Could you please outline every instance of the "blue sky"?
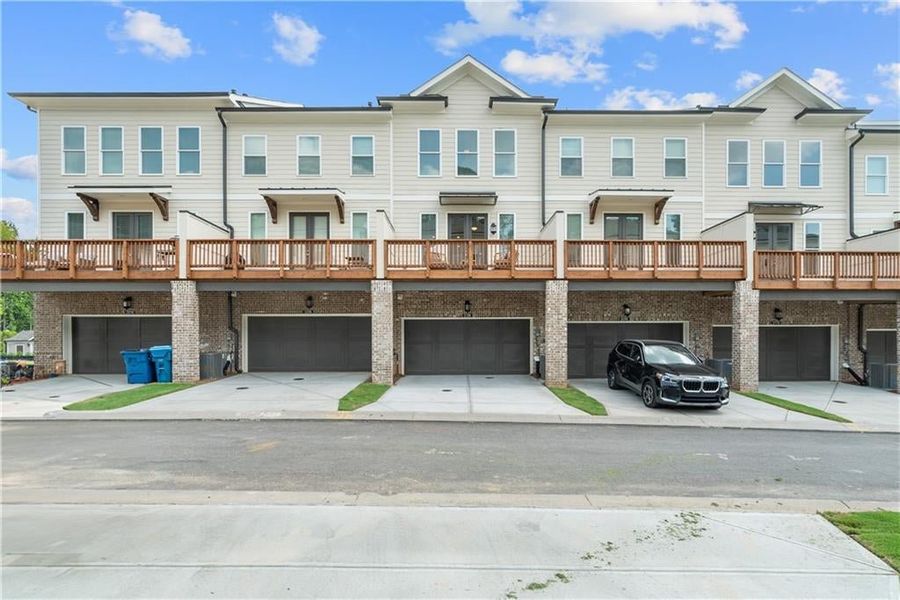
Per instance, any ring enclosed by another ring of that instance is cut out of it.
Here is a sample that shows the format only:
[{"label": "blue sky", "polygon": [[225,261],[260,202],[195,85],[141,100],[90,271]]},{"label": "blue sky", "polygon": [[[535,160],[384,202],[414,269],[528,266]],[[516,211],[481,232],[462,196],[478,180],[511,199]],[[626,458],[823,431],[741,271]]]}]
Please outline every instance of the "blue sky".
[{"label": "blue sky", "polygon": [[406,93],[465,53],[471,53],[531,93],[559,97],[561,107],[659,108],[732,101],[750,85],[785,65],[812,81],[845,105],[876,109],[871,119],[900,118],[900,2],[878,2],[632,3],[384,3],[146,2],[48,3],[2,2],[2,167],[2,206],[4,217],[18,221],[25,235],[33,235],[35,116],[6,95],[9,91],[230,90],[313,105],[363,104],[378,95]]}]

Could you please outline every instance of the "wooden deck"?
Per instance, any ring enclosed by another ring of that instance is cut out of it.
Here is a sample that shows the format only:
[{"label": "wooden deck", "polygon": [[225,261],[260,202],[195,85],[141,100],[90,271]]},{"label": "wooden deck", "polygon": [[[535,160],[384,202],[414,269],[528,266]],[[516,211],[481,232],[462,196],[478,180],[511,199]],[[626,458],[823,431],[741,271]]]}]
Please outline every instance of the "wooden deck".
[{"label": "wooden deck", "polygon": [[754,256],[754,286],[758,289],[854,290],[866,289],[883,290],[900,290],[900,252],[829,252],[807,251],[757,251]]},{"label": "wooden deck", "polygon": [[741,241],[567,241],[565,245],[565,271],[567,279],[578,280],[590,279],[595,280],[624,279],[639,280],[740,280],[746,278],[746,244]]},{"label": "wooden deck", "polygon": [[388,279],[428,279],[449,280],[472,279],[496,280],[513,279],[555,279],[556,245],[554,241],[534,240],[390,240],[385,242],[386,269],[385,274]]},{"label": "wooden deck", "polygon": [[179,263],[177,240],[36,240],[0,242],[0,278],[13,280],[147,280],[174,279],[178,277]]}]

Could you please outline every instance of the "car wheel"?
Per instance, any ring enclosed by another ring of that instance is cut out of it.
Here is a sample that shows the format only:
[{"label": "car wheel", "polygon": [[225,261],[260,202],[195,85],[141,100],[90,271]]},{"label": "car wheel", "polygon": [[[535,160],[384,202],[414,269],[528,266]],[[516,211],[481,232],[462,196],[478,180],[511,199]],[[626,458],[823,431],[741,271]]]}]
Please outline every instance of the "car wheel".
[{"label": "car wheel", "polygon": [[653,382],[648,380],[643,383],[641,390],[641,397],[644,404],[649,408],[653,408],[657,407],[657,391],[656,386]]},{"label": "car wheel", "polygon": [[613,368],[608,369],[608,374],[607,379],[609,388],[614,390],[621,389],[621,386],[618,384],[616,372]]}]

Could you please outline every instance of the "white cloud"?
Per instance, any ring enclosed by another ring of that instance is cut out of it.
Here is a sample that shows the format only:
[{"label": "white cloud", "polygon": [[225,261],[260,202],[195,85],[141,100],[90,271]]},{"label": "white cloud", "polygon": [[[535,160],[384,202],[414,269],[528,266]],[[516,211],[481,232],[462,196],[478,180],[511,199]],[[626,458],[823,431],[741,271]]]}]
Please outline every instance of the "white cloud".
[{"label": "white cloud", "polygon": [[701,36],[693,36],[690,41],[691,41],[691,44],[696,45],[704,45],[707,43],[707,39],[705,37]]},{"label": "white cloud", "polygon": [[837,72],[822,68],[814,68],[812,76],[808,80],[813,86],[833,99],[839,102],[846,100],[850,97],[846,90],[846,83]]},{"label": "white cloud", "polygon": [[12,222],[16,225],[20,238],[25,239],[34,237],[35,227],[35,208],[33,203],[27,199],[16,197],[0,197],[0,219]]},{"label": "white cloud", "polygon": [[316,27],[309,25],[300,18],[274,13],[272,19],[278,36],[273,45],[274,49],[282,59],[289,63],[299,66],[306,66],[314,64],[316,54],[325,38]]},{"label": "white cloud", "polygon": [[885,0],[880,3],[875,10],[876,13],[889,14],[894,12],[900,9],[900,0]]},{"label": "white cloud", "polygon": [[881,97],[875,94],[866,94],[865,99],[866,103],[870,106],[875,107],[882,103]]},{"label": "white cloud", "polygon": [[719,104],[719,97],[713,92],[694,92],[685,94],[679,97],[669,91],[663,90],[640,89],[630,86],[615,90],[606,96],[604,103],[605,108],[616,110],[638,109],[661,110],[684,108],[691,108],[698,105],[707,106],[713,106]]},{"label": "white cloud", "polygon": [[520,50],[510,50],[501,62],[501,66],[508,72],[530,82],[546,81],[556,84],[561,84],[575,82],[590,82],[599,83],[606,80],[606,65],[601,63],[588,61],[586,57],[570,56],[559,52],[544,54],[528,54]]},{"label": "white cloud", "polygon": [[882,85],[886,88],[892,91],[895,95],[900,96],[900,62],[894,62],[896,63],[880,64],[876,65],[875,73],[880,77]]},{"label": "white cloud", "polygon": [[763,80],[763,76],[757,73],[745,70],[741,72],[735,83],[735,88],[739,90],[746,90],[752,88]]},{"label": "white cloud", "polygon": [[635,62],[635,66],[639,69],[646,71],[655,71],[658,65],[658,60],[656,54],[649,52],[645,52],[640,59]]},{"label": "white cloud", "polygon": [[178,27],[164,23],[159,14],[141,10],[126,9],[123,14],[123,22],[120,30],[110,32],[110,37],[115,40],[136,43],[140,52],[147,56],[167,61],[189,57],[193,52],[190,39],[186,37]]},{"label": "white cloud", "polygon": [[9,157],[7,152],[4,148],[0,148],[0,171],[14,178],[19,179],[35,180],[37,177],[38,163],[36,155],[28,155],[19,157],[14,159]]}]

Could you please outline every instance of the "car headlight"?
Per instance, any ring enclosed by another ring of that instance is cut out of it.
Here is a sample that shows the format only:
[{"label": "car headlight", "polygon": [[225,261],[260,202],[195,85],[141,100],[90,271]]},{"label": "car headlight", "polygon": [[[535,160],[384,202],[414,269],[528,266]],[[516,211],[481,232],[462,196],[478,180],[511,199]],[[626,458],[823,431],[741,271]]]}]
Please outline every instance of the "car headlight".
[{"label": "car headlight", "polygon": [[656,377],[659,382],[663,384],[678,384],[681,379],[679,376],[673,374],[667,373],[657,373]]}]

